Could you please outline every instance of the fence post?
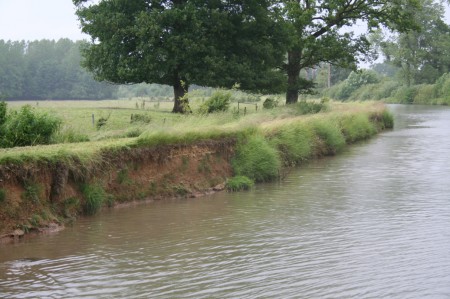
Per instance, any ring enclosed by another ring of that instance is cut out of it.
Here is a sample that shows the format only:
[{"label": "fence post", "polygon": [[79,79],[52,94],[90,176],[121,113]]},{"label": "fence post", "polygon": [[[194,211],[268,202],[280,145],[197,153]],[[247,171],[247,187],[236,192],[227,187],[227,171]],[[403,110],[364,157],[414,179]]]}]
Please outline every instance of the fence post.
[{"label": "fence post", "polygon": [[92,116],[92,125],[95,126],[95,117],[93,113]]}]

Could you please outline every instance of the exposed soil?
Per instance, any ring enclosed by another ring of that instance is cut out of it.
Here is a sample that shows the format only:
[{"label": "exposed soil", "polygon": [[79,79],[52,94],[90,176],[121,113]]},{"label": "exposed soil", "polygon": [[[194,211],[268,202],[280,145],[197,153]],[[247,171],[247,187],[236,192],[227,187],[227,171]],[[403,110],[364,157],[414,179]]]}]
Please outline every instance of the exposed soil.
[{"label": "exposed soil", "polygon": [[44,162],[21,165],[1,165],[0,170],[0,189],[5,191],[5,196],[0,203],[0,242],[17,239],[30,232],[50,232],[59,229],[63,223],[83,214],[86,199],[81,188],[87,184],[99,186],[108,194],[107,206],[122,205],[136,201],[153,200],[177,197],[196,197],[206,193],[222,190],[227,177],[232,177],[231,159],[234,153],[235,139],[209,140],[190,145],[177,145],[130,149],[104,153],[101,160],[88,167],[84,165],[68,165],[61,162],[52,164]]}]

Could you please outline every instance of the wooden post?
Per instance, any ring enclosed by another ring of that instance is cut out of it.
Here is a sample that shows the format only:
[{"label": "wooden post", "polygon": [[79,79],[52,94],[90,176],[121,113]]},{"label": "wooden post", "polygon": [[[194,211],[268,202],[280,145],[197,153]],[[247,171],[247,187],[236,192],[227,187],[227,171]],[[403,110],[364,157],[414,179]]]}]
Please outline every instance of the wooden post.
[{"label": "wooden post", "polygon": [[93,113],[92,116],[92,125],[95,126],[95,117]]},{"label": "wooden post", "polygon": [[246,115],[246,110],[247,110],[245,106],[244,108],[244,115]]}]

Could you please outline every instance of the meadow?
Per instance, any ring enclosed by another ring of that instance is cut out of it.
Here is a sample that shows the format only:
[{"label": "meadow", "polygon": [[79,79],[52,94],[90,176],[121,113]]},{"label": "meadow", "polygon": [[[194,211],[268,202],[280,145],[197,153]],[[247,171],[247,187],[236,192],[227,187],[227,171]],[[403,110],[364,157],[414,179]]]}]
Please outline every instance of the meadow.
[{"label": "meadow", "polygon": [[[157,99],[134,98],[114,100],[90,101],[20,101],[8,102],[8,108],[13,110],[25,105],[31,105],[36,111],[56,116],[62,120],[62,124],[51,145],[42,145],[4,149],[0,149],[0,163],[32,161],[40,160],[53,161],[69,156],[76,156],[78,160],[85,161],[93,159],[99,152],[117,148],[193,142],[204,139],[214,139],[258,131],[265,135],[269,135],[281,128],[286,128],[296,123],[325,118],[341,118],[346,115],[377,113],[385,109],[383,104],[374,102],[354,103],[345,103],[329,101],[311,100],[294,105],[287,106],[280,104],[275,109],[263,109],[263,100],[245,103],[233,101],[226,112],[203,114],[197,112],[206,99],[203,97],[191,97],[190,102],[193,113],[185,115],[171,113],[173,102],[163,98]],[[310,111],[304,109],[315,103],[321,111]],[[278,102],[283,103],[282,97],[277,97]]]}]

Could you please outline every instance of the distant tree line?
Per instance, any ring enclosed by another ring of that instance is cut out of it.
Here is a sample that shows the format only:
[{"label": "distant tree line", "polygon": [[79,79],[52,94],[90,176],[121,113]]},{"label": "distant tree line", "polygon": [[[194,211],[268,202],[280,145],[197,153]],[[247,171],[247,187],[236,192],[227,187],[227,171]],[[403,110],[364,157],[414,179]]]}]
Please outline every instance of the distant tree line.
[{"label": "distant tree line", "polygon": [[9,99],[101,99],[114,97],[118,87],[111,84],[95,81],[90,73],[81,68],[80,63],[81,58],[80,51],[81,42],[75,42],[68,39],[61,39],[57,41],[51,40],[27,41],[8,41],[0,40],[0,98]]}]

